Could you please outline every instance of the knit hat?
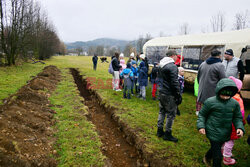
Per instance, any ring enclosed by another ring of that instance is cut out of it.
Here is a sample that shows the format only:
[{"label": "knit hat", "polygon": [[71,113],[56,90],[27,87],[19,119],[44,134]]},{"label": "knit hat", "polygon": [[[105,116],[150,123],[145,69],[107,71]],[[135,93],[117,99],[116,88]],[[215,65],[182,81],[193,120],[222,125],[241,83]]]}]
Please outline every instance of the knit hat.
[{"label": "knit hat", "polygon": [[232,49],[227,49],[225,53],[226,54],[232,56],[234,56],[233,51]]},{"label": "knit hat", "polygon": [[242,87],[242,81],[232,76],[230,76],[229,79],[233,80],[235,83],[238,89],[238,91],[240,91]]},{"label": "knit hat", "polygon": [[141,59],[145,59],[145,55],[143,54],[141,54],[140,57]]},{"label": "knit hat", "polygon": [[133,51],[130,55],[130,57],[134,58],[135,56]]},{"label": "knit hat", "polygon": [[120,53],[119,57],[122,58],[124,58],[124,54],[122,53]]},{"label": "knit hat", "polygon": [[136,62],[137,61],[133,60],[131,62],[132,66],[134,64],[136,64]]}]

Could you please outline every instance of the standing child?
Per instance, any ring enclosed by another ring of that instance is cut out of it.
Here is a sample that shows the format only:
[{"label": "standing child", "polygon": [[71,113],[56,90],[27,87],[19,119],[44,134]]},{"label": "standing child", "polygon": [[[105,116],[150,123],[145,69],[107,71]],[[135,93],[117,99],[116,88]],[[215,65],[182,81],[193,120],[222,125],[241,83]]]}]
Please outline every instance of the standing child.
[{"label": "standing child", "polygon": [[[180,94],[182,97],[182,95],[184,91],[184,68],[182,67],[178,67],[178,80],[180,87]],[[175,114],[180,115],[180,111],[178,107],[177,108],[177,113]]]},{"label": "standing child", "polygon": [[[120,60],[120,64],[122,67],[121,69],[120,67],[119,74],[121,74],[121,73],[126,67],[125,60],[124,59],[124,55],[122,52],[119,56]],[[122,89],[123,87],[123,80],[124,79],[120,78],[119,85],[119,89]]]},{"label": "standing child", "polygon": [[135,86],[135,93],[138,93],[138,88],[137,83],[139,72],[138,71],[137,64],[135,60],[132,60],[131,63],[132,64],[131,69],[134,75],[133,83],[131,89],[131,94],[134,95],[134,94],[133,90]]},{"label": "standing child", "polygon": [[183,94],[184,90],[184,68],[182,67],[178,67],[178,81],[180,85],[180,90],[181,96]]},{"label": "standing child", "polygon": [[142,100],[146,100],[146,87],[148,83],[148,79],[147,68],[146,69],[145,64],[143,61],[140,63],[139,72],[139,81],[140,93],[139,98],[144,99]]},{"label": "standing child", "polygon": [[157,85],[158,85],[157,81],[158,73],[158,69],[159,71],[158,67],[158,63],[156,62],[155,61],[154,66],[152,70],[151,76],[152,90],[152,100],[156,100]]},{"label": "standing child", "polygon": [[[235,127],[232,123],[232,130],[231,137],[229,141],[225,142],[224,146],[222,147],[223,157],[223,163],[226,165],[234,165],[236,162],[236,160],[232,158],[232,151],[234,144],[234,140],[238,139],[239,138],[236,133]],[[233,100],[234,99],[239,103],[241,112],[244,121],[244,112],[245,114],[244,107],[243,100],[242,100],[240,95],[240,91],[242,87],[242,81],[232,76],[230,76],[229,79],[233,80],[236,85],[238,89],[238,92],[233,96]]]},{"label": "standing child", "polygon": [[133,82],[133,76],[134,76],[132,71],[131,69],[131,65],[129,62],[127,65],[127,68],[126,68],[122,71],[120,75],[122,79],[123,77],[124,81],[124,87],[123,94],[123,98],[126,98],[131,99],[131,89]]},{"label": "standing child", "polygon": [[203,159],[203,161],[208,167],[213,159],[213,167],[221,167],[221,163],[222,157],[221,148],[225,141],[229,141],[232,129],[232,122],[234,125],[238,136],[242,138],[244,131],[245,133],[244,127],[242,121],[242,115],[240,111],[240,106],[238,102],[231,98],[239,91],[235,84],[231,79],[225,78],[219,81],[216,86],[216,96],[211,97],[206,100],[198,116],[197,125],[198,130],[201,134],[205,134],[210,141],[211,147],[208,151]]}]

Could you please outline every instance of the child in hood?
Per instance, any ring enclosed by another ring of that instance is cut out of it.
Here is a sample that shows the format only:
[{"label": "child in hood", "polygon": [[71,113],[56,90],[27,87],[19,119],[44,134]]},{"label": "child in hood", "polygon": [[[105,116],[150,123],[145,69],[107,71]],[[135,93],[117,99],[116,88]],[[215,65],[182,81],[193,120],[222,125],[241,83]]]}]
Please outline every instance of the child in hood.
[{"label": "child in hood", "polygon": [[146,100],[146,87],[148,83],[148,79],[147,68],[146,69],[145,64],[143,61],[140,63],[139,72],[139,81],[140,93],[139,98],[144,99],[142,100]]},{"label": "child in hood", "polygon": [[[239,138],[236,133],[235,127],[232,123],[232,131],[231,136],[229,141],[225,142],[224,146],[222,147],[223,157],[223,163],[226,165],[234,165],[236,162],[236,160],[232,158],[232,151],[234,144],[234,140],[239,139]],[[244,106],[243,101],[240,95],[240,91],[242,87],[242,81],[232,76],[230,76],[229,79],[233,80],[236,85],[238,89],[238,91],[233,97],[239,104],[240,106],[240,110],[243,118],[242,120],[244,125],[244,115],[245,111],[244,110]]]},{"label": "child in hood", "polygon": [[131,69],[131,65],[129,62],[127,65],[127,68],[126,68],[121,72],[120,77],[124,79],[124,85],[123,94],[123,98],[126,98],[131,99],[131,89],[133,82],[133,77],[134,77],[133,73]]},{"label": "child in hood", "polygon": [[134,60],[132,60],[131,62],[132,66],[131,64],[131,69],[134,75],[133,83],[131,88],[131,92],[132,96],[134,94],[133,90],[135,86],[135,93],[138,93],[138,89],[137,82],[139,74],[136,61]]},{"label": "child in hood", "polygon": [[230,136],[232,131],[232,123],[234,124],[238,137],[242,137],[245,131],[242,121],[242,115],[240,111],[240,107],[239,103],[235,100],[231,98],[239,91],[235,84],[231,79],[225,78],[219,81],[216,86],[216,96],[211,97],[206,100],[202,108],[199,113],[197,123],[197,128],[199,131],[199,133],[206,135],[210,142],[211,148],[207,152],[203,160],[203,161],[207,166],[211,166],[211,160],[213,160],[213,167],[221,167],[221,162],[222,158],[221,147],[225,142],[230,140]]}]

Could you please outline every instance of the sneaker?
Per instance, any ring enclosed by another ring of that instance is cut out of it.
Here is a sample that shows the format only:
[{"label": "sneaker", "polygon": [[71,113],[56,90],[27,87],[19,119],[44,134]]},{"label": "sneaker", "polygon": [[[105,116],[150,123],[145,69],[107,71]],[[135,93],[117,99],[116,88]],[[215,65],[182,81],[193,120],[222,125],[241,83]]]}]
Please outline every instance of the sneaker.
[{"label": "sneaker", "polygon": [[120,89],[116,89],[116,91],[123,91]]},{"label": "sneaker", "polygon": [[199,111],[196,111],[196,116],[200,115],[199,114]]},{"label": "sneaker", "polygon": [[236,160],[230,157],[223,157],[223,163],[226,165],[234,165],[236,162]]},{"label": "sneaker", "polygon": [[212,159],[207,159],[206,156],[204,156],[203,161],[203,162],[206,166],[207,167],[211,167],[212,165]]}]

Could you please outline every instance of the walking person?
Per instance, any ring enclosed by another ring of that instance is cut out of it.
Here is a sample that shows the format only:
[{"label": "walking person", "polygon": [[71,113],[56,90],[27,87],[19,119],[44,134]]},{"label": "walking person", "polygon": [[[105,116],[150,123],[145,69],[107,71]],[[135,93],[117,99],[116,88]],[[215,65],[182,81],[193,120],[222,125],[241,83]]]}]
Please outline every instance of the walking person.
[{"label": "walking person", "polygon": [[237,132],[237,137],[242,137],[245,131],[242,121],[242,115],[240,111],[240,107],[239,103],[235,100],[231,98],[239,91],[235,84],[231,79],[225,78],[219,81],[216,87],[216,96],[211,97],[206,100],[198,116],[197,124],[197,128],[201,134],[206,135],[210,142],[211,148],[207,152],[203,160],[203,161],[207,166],[211,166],[211,161],[213,161],[213,167],[221,167],[222,155],[221,148],[224,142],[229,141],[232,129],[232,123],[233,123]]},{"label": "walking person", "polygon": [[95,71],[97,67],[97,65],[98,59],[97,54],[94,54],[93,58],[92,56],[93,68]]},{"label": "walking person", "polygon": [[[200,105],[196,108],[201,108],[201,106],[207,98],[214,96],[215,96],[215,89],[217,84],[222,78],[226,78],[225,72],[225,68],[220,58],[221,58],[221,52],[217,50],[213,50],[211,53],[211,57],[210,57],[205,61],[201,64],[198,70],[197,79],[199,86],[197,101],[197,105]],[[196,114],[197,116],[199,113],[199,111],[197,111]]]},{"label": "walking person", "polygon": [[[232,152],[234,145],[234,141],[238,139],[240,139],[238,138],[235,127],[232,123],[232,130],[230,140],[225,142],[222,148],[223,158],[223,163],[226,165],[233,165],[237,162],[236,161],[233,157],[232,159]],[[244,113],[245,113],[243,101],[240,95],[240,91],[242,87],[242,81],[232,76],[230,76],[229,79],[233,80],[236,85],[238,89],[238,91],[232,98],[236,100],[239,104],[240,105],[240,109],[242,116],[243,120],[242,118],[243,125],[244,123]]]},{"label": "walking person", "polygon": [[[174,142],[178,142],[178,139],[172,136],[172,127],[176,116],[177,108],[178,105],[181,104],[182,98],[181,100],[180,88],[178,80],[178,69],[176,65],[173,63],[177,60],[177,55],[176,51],[172,50],[169,50],[166,54],[167,57],[165,57],[160,61],[160,65],[159,72],[162,79],[162,87],[159,91],[159,107],[160,107],[157,126],[158,127],[157,132],[157,136],[160,137],[164,136],[163,137],[164,140],[172,141]],[[166,115],[167,115],[166,124],[166,129],[165,134],[163,130],[163,126]]]}]

